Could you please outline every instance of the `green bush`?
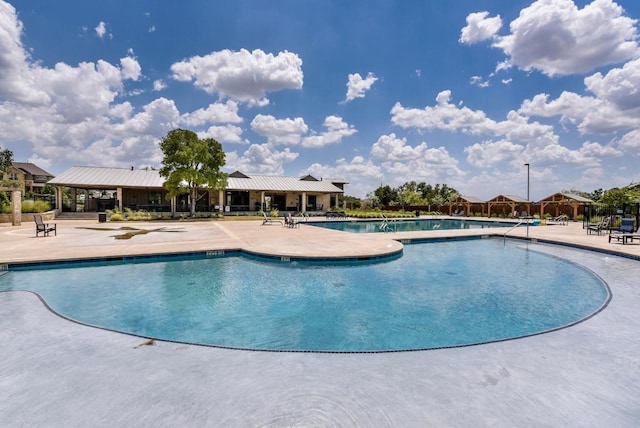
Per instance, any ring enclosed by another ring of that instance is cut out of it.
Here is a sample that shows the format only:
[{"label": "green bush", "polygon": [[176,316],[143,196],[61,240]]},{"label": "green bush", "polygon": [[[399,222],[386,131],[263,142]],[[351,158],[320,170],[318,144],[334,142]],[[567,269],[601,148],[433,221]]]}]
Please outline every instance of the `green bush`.
[{"label": "green bush", "polygon": [[21,209],[22,213],[42,213],[51,210],[51,206],[49,202],[43,201],[23,201]]}]

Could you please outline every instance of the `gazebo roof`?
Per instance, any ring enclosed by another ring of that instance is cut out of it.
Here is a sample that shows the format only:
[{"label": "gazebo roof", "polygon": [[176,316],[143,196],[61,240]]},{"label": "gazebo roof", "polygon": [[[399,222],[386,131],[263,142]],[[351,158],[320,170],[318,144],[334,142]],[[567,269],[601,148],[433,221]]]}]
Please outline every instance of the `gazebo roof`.
[{"label": "gazebo roof", "polygon": [[570,193],[559,192],[548,196],[540,200],[539,202],[563,202],[567,200],[571,200],[582,203],[589,204],[593,203],[592,200],[576,194]]},{"label": "gazebo roof", "polygon": [[528,200],[518,196],[512,195],[499,195],[486,202],[493,203],[530,203],[532,202]]},{"label": "gazebo roof", "polygon": [[461,195],[449,202],[452,203],[468,203],[479,204],[483,204],[486,202],[474,196],[465,196]]}]

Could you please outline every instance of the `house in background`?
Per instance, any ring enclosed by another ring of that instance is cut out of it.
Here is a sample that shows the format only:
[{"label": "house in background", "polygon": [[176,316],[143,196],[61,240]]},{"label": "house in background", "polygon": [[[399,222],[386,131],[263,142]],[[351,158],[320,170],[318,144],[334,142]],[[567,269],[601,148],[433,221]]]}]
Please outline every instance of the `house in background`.
[{"label": "house in background", "polygon": [[41,194],[47,182],[53,178],[54,176],[43,169],[32,163],[13,162],[10,170],[3,175],[2,180],[14,180],[20,182],[24,189],[25,193],[30,193]]},{"label": "house in background", "polygon": [[[174,213],[179,212],[189,212],[189,195],[183,195],[170,199],[167,192],[163,187],[164,180],[156,169],[150,168],[143,169],[95,167],[72,167],[48,182],[56,187],[56,206],[67,212],[97,212],[115,208],[143,209],[148,211]],[[339,198],[344,192],[344,180],[333,180],[318,179],[310,175],[299,177],[265,176],[248,175],[237,171],[228,175],[226,188],[219,191],[204,188],[199,190],[195,210],[202,212],[222,211],[226,214],[248,214],[276,209],[281,211],[322,212],[338,205]]]}]

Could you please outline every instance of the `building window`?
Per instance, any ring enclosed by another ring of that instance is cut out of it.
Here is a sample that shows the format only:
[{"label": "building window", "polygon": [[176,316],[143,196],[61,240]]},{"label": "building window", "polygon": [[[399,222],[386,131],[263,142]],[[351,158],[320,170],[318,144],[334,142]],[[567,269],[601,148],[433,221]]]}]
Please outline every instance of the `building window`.
[{"label": "building window", "polygon": [[19,180],[19,175],[17,173],[13,172],[12,172],[10,173],[9,174],[9,180]]}]

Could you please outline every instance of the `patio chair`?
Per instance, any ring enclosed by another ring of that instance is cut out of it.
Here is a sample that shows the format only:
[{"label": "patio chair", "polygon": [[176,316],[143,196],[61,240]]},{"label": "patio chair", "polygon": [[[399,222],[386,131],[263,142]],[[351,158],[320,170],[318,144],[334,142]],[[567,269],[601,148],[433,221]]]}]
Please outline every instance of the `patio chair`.
[{"label": "patio chair", "polygon": [[274,217],[269,216],[264,212],[263,211],[263,216],[264,218],[262,224],[262,225],[280,223],[278,224],[283,225],[283,222],[280,220],[272,218]]},{"label": "patio chair", "polygon": [[36,237],[38,237],[40,233],[43,233],[43,236],[49,236],[49,232],[53,231],[55,236],[57,236],[57,225],[54,223],[44,223],[41,215],[34,215],[34,221],[36,225]]},{"label": "patio chair", "polygon": [[594,232],[598,234],[599,235],[605,230],[608,228],[611,221],[611,217],[603,217],[601,221],[596,223],[590,224],[587,227],[587,233],[590,234]]},{"label": "patio chair", "polygon": [[287,212],[287,213],[284,218],[284,226],[291,227],[289,228],[294,228],[299,226],[299,224],[298,220],[292,217],[291,213]]},{"label": "patio chair", "polygon": [[634,219],[630,218],[628,219],[623,219],[620,229],[617,231],[612,232],[609,236],[609,243],[611,243],[612,239],[616,239],[619,243],[621,240],[623,244],[626,244],[629,240],[632,241],[635,239],[640,239],[640,225],[634,233],[633,229]]}]

